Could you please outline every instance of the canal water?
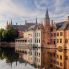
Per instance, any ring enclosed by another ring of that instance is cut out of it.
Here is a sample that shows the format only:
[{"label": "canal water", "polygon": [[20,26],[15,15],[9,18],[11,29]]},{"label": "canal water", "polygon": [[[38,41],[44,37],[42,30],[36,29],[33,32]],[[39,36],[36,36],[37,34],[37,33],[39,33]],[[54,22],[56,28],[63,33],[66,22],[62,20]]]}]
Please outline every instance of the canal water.
[{"label": "canal water", "polygon": [[0,51],[0,69],[36,69],[34,67],[27,63],[26,63],[22,60],[18,58],[19,54],[16,53],[14,48],[10,48],[8,47],[2,48],[1,46]]}]

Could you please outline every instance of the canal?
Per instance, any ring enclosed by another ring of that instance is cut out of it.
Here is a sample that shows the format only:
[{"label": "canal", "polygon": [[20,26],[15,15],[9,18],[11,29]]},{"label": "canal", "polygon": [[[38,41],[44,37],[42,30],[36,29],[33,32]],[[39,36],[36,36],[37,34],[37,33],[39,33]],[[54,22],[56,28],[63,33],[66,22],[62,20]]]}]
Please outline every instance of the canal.
[{"label": "canal", "polygon": [[1,47],[0,48],[0,69],[34,69],[36,68],[32,68],[34,67],[29,64],[25,62],[21,59],[19,59],[19,54],[15,52],[15,49],[14,48],[6,47],[5,48]]}]

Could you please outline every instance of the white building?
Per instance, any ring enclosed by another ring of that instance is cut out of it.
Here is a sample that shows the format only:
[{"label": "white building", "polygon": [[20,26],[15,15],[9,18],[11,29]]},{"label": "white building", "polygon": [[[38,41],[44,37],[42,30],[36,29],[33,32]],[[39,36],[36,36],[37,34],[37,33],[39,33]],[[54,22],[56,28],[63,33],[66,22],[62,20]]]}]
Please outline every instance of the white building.
[{"label": "white building", "polygon": [[[23,51],[26,50],[26,52],[27,54],[25,54],[25,55],[27,58],[25,60],[31,64],[35,64],[36,66],[41,66],[42,65],[42,55],[41,54],[42,54],[41,47],[42,47],[43,43],[42,41],[43,41],[42,35],[43,35],[43,25],[42,24],[39,24],[39,25],[36,24],[36,25],[34,25],[28,28],[29,29],[24,32],[24,38],[22,38],[23,41],[25,39],[26,40],[26,43],[22,42],[22,44],[25,44],[26,45],[25,47],[22,47],[23,49],[21,51]],[[18,41],[20,39],[16,39],[16,43],[15,44],[16,44],[15,49],[17,51],[19,50],[19,47],[21,45],[21,42]],[[22,46],[24,46],[24,45],[22,45]],[[16,48],[18,48],[17,50]],[[23,58],[24,58],[24,55]],[[28,46],[26,47],[26,46]],[[26,48],[26,49],[25,49]]]}]

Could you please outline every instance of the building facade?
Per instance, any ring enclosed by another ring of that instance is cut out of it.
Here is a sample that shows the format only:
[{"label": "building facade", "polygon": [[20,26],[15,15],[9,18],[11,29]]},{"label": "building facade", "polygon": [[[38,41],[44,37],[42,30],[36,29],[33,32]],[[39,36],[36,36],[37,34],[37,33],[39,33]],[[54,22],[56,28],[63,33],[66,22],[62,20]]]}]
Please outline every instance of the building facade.
[{"label": "building facade", "polygon": [[[53,22],[53,19],[51,22],[50,20],[48,12],[48,9],[46,12],[45,18],[42,24],[38,24],[37,22],[37,18],[36,20],[36,24],[32,26],[30,26],[26,31],[25,30],[23,35],[25,36],[21,39],[16,39],[15,45],[15,49],[16,51],[20,51],[22,53],[20,54],[23,59],[31,64],[33,64],[37,67],[48,69],[68,69],[69,67],[69,18],[68,16],[68,20],[62,22],[56,23]],[[22,46],[21,49],[18,47]],[[27,42],[22,42],[25,41]]]},{"label": "building facade", "polygon": [[[15,50],[18,52],[20,51],[20,52],[23,52],[25,50],[26,51],[26,55],[25,52],[24,53],[22,53],[22,55],[21,55],[23,59],[30,63],[30,64],[33,64],[34,66],[36,66],[36,67],[41,67],[43,65],[42,63],[44,62],[42,61],[43,60],[43,57],[42,57],[42,49],[41,48],[43,44],[42,40],[43,41],[43,37],[42,37],[43,36],[43,25],[41,24],[40,25],[37,25],[37,22],[36,25],[34,25],[28,28],[29,29],[24,32],[24,38],[21,39],[16,39],[16,42],[15,42]],[[23,44],[25,44],[23,41],[23,39],[27,39],[26,45],[23,45]],[[19,48],[21,45],[22,44],[22,47],[21,50]],[[26,56],[28,58],[24,59],[24,56]],[[24,47],[24,46],[26,46]],[[22,43],[21,42],[22,42]],[[26,50],[25,49],[26,49]]]}]

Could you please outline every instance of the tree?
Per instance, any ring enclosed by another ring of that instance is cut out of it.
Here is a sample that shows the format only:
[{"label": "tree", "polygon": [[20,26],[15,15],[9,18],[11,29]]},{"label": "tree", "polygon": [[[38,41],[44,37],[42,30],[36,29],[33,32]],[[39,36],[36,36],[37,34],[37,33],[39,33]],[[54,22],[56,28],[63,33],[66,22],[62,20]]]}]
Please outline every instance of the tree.
[{"label": "tree", "polygon": [[18,33],[16,29],[12,28],[8,29],[4,31],[3,30],[2,36],[5,42],[6,41],[13,41],[18,37]]},{"label": "tree", "polygon": [[4,30],[2,27],[0,30],[0,40],[2,40],[3,39],[2,34]]}]

